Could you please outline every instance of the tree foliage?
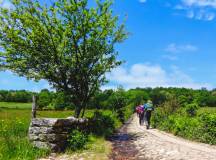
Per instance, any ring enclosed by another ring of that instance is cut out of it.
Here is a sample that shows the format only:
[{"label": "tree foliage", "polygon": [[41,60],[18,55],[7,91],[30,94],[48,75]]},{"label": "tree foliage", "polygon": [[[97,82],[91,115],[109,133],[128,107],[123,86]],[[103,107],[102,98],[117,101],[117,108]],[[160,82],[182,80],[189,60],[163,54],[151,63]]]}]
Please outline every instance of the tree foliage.
[{"label": "tree foliage", "polygon": [[38,97],[37,104],[40,109],[41,109],[48,106],[52,101],[52,94],[48,91],[50,90],[45,89],[41,90],[41,91],[38,95]]},{"label": "tree foliage", "polygon": [[114,16],[111,9],[112,2],[108,0],[96,0],[96,7],[88,8],[88,0],[56,0],[50,5],[41,5],[38,0],[12,0],[13,7],[10,9],[0,8],[0,46],[4,49],[0,54],[0,67],[14,72],[20,76],[24,76],[30,79],[37,80],[44,79],[48,81],[57,91],[61,91],[70,96],[71,100],[76,105],[76,116],[78,117],[83,109],[83,115],[87,104],[97,89],[107,81],[104,74],[122,63],[116,59],[117,53],[114,48],[115,44],[123,41],[127,36],[124,25],[119,25],[118,17]]},{"label": "tree foliage", "polygon": [[31,102],[32,100],[32,98],[33,92],[31,92],[24,90],[8,90],[10,91],[6,90],[0,90],[0,102],[22,102],[26,103],[27,102]]}]

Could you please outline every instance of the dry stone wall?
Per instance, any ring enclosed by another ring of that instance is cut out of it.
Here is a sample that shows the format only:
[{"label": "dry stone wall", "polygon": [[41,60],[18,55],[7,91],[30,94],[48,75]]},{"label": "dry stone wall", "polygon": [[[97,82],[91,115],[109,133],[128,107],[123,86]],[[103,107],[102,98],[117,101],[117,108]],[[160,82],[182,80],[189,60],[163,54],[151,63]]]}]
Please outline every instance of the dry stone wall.
[{"label": "dry stone wall", "polygon": [[65,119],[51,118],[33,118],[30,125],[29,130],[29,138],[35,147],[46,149],[50,149],[55,152],[59,152],[64,150],[67,144],[67,140],[70,132],[74,129],[79,129],[83,130],[87,129],[88,124],[88,120],[86,119],[77,119],[73,117],[69,117]]}]

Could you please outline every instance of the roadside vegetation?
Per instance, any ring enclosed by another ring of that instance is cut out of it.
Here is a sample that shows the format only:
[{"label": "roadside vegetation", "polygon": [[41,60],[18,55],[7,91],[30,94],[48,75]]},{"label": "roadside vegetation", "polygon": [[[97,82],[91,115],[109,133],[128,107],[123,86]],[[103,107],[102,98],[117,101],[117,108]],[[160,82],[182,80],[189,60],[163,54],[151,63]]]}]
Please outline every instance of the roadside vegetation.
[{"label": "roadside vegetation", "polygon": [[216,144],[216,103],[215,105],[216,100],[215,91],[199,90],[196,91],[183,89],[181,90],[179,89],[180,93],[177,92],[177,90],[171,90],[173,94],[169,94],[169,92],[166,92],[165,99],[166,99],[163,103],[159,104],[154,113],[152,119],[153,123],[153,127],[156,127],[162,130],[167,131],[175,135],[183,137],[187,139],[193,140],[214,145]]}]

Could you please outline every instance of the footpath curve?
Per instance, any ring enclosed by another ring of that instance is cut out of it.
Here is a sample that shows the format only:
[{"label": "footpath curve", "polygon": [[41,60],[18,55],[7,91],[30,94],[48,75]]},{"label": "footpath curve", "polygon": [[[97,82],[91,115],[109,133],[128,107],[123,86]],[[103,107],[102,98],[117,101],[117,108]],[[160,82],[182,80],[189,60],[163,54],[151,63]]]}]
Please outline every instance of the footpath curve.
[{"label": "footpath curve", "polygon": [[145,126],[140,126],[138,122],[138,117],[135,115],[133,115],[132,119],[127,126],[127,134],[131,135],[134,137],[131,143],[136,147],[137,153],[132,159],[143,160],[216,160],[216,146],[213,146],[206,144],[194,142],[189,141],[155,129],[152,129],[146,130]]}]

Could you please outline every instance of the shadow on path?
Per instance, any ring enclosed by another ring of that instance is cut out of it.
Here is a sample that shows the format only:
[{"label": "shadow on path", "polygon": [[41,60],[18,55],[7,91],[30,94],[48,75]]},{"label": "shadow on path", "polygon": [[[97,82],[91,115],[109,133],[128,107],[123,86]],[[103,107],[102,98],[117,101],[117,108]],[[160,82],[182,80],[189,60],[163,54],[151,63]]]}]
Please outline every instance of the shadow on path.
[{"label": "shadow on path", "polygon": [[112,141],[113,150],[112,148],[112,153],[109,157],[110,160],[135,160],[137,159],[136,156],[138,152],[135,145],[133,143],[133,139],[134,141],[137,137],[136,135],[132,135],[127,133],[127,127],[130,123],[131,120],[129,120],[119,131],[110,138],[111,143]]}]

